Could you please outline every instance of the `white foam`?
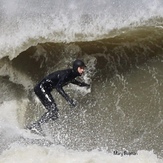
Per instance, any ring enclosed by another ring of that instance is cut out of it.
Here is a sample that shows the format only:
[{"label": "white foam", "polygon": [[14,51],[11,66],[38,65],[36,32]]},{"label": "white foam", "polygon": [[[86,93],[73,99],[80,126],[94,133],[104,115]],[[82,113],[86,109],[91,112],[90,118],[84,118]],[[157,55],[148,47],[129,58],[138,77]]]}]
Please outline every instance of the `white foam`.
[{"label": "white foam", "polygon": [[59,146],[53,145],[55,146],[46,147],[35,145],[30,145],[26,146],[17,144],[13,144],[9,150],[4,151],[0,157],[0,163],[32,163],[36,162],[43,163],[91,163],[141,163],[162,163],[163,159],[158,159],[156,155],[151,151],[138,151],[138,155],[126,156],[117,156],[112,154],[105,151],[100,151],[96,150],[88,152],[89,151],[81,151],[69,150],[63,147],[64,146]]},{"label": "white foam", "polygon": [[1,114],[0,118],[0,122],[2,125],[2,122],[5,126],[7,124],[9,125],[13,125],[18,126],[17,115],[17,108],[18,106],[17,101],[13,100],[14,101],[9,101],[3,102],[0,106],[0,116]]},{"label": "white foam", "polygon": [[37,3],[33,1],[24,1],[12,0],[12,4],[10,0],[2,0],[0,8],[1,17],[0,38],[0,58],[7,56],[11,59],[17,56],[21,52],[25,50],[29,47],[38,43],[47,41],[62,42],[80,41],[85,40],[87,41],[95,39],[100,38],[104,35],[108,34],[111,30],[120,28],[128,26],[132,23],[141,21],[149,19],[155,16],[162,16],[163,10],[163,5],[161,0],[145,0],[143,1],[139,0],[135,0],[131,2],[127,1],[122,2],[118,0],[114,0],[114,2],[105,0],[101,2],[97,0],[89,2],[85,0],[81,2],[79,1],[65,1],[67,0],[59,1],[60,0],[53,1],[49,1],[46,3],[42,0]]},{"label": "white foam", "polygon": [[17,128],[22,127],[20,126],[24,124],[24,116],[28,102],[28,100],[26,99],[20,99],[20,101],[14,100],[8,101],[4,101],[0,106],[0,124],[1,128],[6,128],[6,126],[10,127],[11,128]]}]

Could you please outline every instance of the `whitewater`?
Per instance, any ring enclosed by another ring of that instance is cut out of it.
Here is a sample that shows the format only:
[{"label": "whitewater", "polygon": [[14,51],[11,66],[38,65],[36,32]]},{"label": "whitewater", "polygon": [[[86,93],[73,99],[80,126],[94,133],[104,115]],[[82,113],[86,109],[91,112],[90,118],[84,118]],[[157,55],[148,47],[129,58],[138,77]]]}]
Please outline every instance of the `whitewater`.
[{"label": "whitewater", "polygon": [[[163,163],[163,157],[163,78],[163,0],[101,0],[83,1],[71,0],[25,0],[0,0],[0,7],[0,118],[0,163],[32,163],[36,162],[57,163],[131,163]],[[85,73],[81,80],[91,84],[91,89],[80,88],[76,86],[70,85],[64,88],[67,93],[77,101],[77,107],[71,108],[61,96],[54,90],[52,93],[59,109],[59,118],[56,122],[50,121],[42,126],[45,137],[40,135],[34,134],[25,128],[29,124],[40,118],[45,110],[33,92],[33,87],[46,75],[57,70],[68,68],[76,58],[82,59],[86,63],[87,68]]]}]

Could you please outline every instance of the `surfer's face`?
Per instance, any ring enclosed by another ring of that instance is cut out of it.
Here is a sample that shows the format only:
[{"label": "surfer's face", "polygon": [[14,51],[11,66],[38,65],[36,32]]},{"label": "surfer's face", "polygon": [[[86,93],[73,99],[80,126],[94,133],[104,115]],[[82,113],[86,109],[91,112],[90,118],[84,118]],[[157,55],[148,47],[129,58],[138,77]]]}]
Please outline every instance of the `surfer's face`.
[{"label": "surfer's face", "polygon": [[83,74],[84,72],[84,68],[82,67],[78,67],[78,69],[77,69],[79,73],[79,74]]}]

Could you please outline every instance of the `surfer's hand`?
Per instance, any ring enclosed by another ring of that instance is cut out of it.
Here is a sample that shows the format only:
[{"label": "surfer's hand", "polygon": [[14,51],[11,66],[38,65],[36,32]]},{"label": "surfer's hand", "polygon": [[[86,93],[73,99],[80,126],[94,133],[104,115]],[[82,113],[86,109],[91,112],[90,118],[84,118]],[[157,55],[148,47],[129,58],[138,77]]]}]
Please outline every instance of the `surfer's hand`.
[{"label": "surfer's hand", "polygon": [[90,88],[90,84],[88,84],[85,86],[88,90]]}]

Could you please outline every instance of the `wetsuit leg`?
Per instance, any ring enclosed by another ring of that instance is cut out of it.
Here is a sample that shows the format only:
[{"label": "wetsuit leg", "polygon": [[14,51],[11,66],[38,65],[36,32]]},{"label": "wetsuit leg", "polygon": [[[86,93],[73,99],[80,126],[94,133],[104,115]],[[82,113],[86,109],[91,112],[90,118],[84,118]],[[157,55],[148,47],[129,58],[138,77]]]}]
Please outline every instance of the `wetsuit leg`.
[{"label": "wetsuit leg", "polygon": [[49,118],[50,119],[54,120],[58,118],[58,109],[54,100],[50,92],[50,91],[43,89],[45,88],[39,85],[37,85],[34,89],[35,93],[40,100],[41,102],[48,111],[44,113],[42,117],[37,121],[38,124],[42,124],[48,122]]}]

